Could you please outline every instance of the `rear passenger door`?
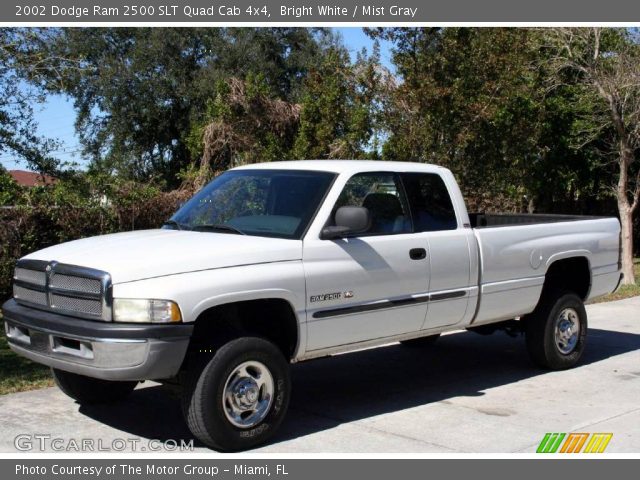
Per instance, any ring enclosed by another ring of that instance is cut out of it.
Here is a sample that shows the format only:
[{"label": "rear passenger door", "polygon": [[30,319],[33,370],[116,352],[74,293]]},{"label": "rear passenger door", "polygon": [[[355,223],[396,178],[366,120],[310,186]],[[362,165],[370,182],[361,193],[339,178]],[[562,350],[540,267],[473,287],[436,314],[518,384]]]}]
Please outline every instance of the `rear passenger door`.
[{"label": "rear passenger door", "polygon": [[400,174],[411,210],[414,229],[418,237],[428,245],[430,277],[429,294],[429,307],[422,329],[426,329],[456,324],[464,320],[474,313],[469,311],[469,297],[477,293],[476,278],[472,278],[471,270],[471,255],[473,251],[471,242],[475,242],[472,230],[461,224],[456,215],[450,194],[441,176],[435,173],[410,172]]}]

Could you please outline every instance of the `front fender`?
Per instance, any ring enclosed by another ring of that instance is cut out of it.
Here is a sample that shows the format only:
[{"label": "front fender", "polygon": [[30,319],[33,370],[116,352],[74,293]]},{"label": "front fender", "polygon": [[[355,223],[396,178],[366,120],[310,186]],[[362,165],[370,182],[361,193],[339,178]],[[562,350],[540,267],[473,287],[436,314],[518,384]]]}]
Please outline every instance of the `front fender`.
[{"label": "front fender", "polygon": [[163,299],[175,301],[180,307],[184,322],[194,322],[202,312],[212,307],[233,302],[271,298],[283,299],[290,303],[296,315],[299,324],[306,322],[305,309],[305,290],[304,273],[301,261],[285,261],[184,273],[117,284],[113,286],[113,298],[144,298]]}]

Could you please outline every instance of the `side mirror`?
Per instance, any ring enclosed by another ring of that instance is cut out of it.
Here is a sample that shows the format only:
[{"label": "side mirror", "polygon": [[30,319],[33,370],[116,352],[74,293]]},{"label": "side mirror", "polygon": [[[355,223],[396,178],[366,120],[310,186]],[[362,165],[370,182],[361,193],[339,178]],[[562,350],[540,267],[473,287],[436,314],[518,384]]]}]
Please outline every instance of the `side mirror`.
[{"label": "side mirror", "polygon": [[338,209],[335,214],[335,226],[329,226],[324,228],[321,233],[321,239],[332,239],[341,238],[350,235],[364,232],[370,228],[371,224],[371,213],[367,208],[363,207],[345,206]]}]

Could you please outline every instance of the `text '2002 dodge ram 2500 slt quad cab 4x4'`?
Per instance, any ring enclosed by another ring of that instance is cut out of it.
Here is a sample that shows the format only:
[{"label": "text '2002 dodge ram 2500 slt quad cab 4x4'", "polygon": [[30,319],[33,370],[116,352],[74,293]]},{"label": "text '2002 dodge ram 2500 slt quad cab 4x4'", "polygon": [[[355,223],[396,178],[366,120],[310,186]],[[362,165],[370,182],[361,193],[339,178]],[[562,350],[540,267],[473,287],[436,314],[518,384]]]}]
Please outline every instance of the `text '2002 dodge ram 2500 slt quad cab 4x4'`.
[{"label": "text '2002 dodge ram 2500 slt quad cab 4x4'", "polygon": [[206,445],[228,451],[248,448],[269,440],[283,420],[290,397],[289,363],[400,341],[410,345],[428,345],[443,332],[465,328],[485,332],[501,328],[520,328],[525,334],[529,352],[535,364],[555,370],[575,366],[584,351],[587,325],[584,301],[614,291],[621,280],[619,261],[619,223],[617,219],[550,215],[468,214],[460,190],[449,169],[417,163],[365,161],[300,161],[267,163],[236,168],[216,177],[159,229],[114,234],[78,240],[37,251],[19,260],[15,268],[13,298],[2,306],[9,345],[17,353],[50,367],[60,389],[80,403],[117,401],[130,393],[139,381],[156,380],[181,384],[184,416],[193,434]]}]

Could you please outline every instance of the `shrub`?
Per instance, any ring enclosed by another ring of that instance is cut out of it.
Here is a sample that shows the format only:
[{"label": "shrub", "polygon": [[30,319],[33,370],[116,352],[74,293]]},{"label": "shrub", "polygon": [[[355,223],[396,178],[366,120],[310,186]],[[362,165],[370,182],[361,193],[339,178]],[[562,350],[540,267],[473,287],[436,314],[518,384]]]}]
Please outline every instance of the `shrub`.
[{"label": "shrub", "polygon": [[11,282],[15,261],[28,253],[59,243],[96,235],[141,229],[158,228],[192,193],[189,189],[183,189],[166,192],[159,185],[124,182],[111,178],[76,175],[60,181],[52,186],[12,190],[11,205],[0,205],[0,301],[11,297]]}]

